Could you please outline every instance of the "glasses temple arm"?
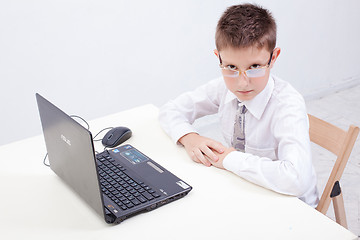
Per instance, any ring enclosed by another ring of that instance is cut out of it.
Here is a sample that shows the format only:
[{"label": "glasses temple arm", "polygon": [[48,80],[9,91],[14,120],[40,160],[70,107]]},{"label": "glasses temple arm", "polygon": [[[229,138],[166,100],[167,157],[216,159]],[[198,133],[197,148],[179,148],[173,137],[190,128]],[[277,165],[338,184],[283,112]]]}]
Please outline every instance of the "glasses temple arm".
[{"label": "glasses temple arm", "polygon": [[222,64],[222,60],[219,52],[219,56],[220,66]]},{"label": "glasses temple arm", "polygon": [[270,56],[270,57],[269,61],[267,65],[271,65],[270,64],[272,60],[273,52],[272,52]]}]

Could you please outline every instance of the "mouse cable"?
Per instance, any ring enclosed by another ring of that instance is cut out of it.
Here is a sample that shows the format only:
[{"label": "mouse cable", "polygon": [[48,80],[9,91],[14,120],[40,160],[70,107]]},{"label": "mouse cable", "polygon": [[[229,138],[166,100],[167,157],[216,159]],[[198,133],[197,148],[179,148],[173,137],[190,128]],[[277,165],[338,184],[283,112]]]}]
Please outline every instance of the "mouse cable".
[{"label": "mouse cable", "polygon": [[[75,118],[81,119],[86,125],[87,126],[87,130],[90,130],[90,126],[87,121],[83,118],[77,115],[70,115],[70,117],[74,119]],[[101,138],[102,139],[97,139],[95,140],[96,137],[102,132],[108,129],[112,129],[114,127],[109,127],[105,128],[100,131],[93,137],[93,141],[100,141],[103,139]],[[48,154],[47,152],[43,160],[43,164],[48,167],[50,167],[50,164],[47,163],[46,160],[48,156]],[[97,151],[94,152],[98,153]]]},{"label": "mouse cable", "polygon": [[[104,131],[109,129],[113,129],[113,127],[109,127],[105,128],[101,130],[93,137],[93,141],[102,141],[102,137],[101,139],[95,139],[98,135]],[[75,115],[70,115],[71,118],[78,118],[82,120],[87,126],[87,130],[90,130],[90,126],[86,120],[79,116]]]},{"label": "mouse cable", "polygon": [[[98,135],[104,131],[109,129],[113,129],[113,127],[108,127],[106,128],[105,128],[101,130],[93,137],[93,141],[101,141],[102,139],[103,138],[99,139],[95,139]],[[87,126],[87,130],[90,130],[90,126],[86,120],[79,116],[75,115],[70,115],[71,118],[78,118],[82,120]]]},{"label": "mouse cable", "polygon": [[106,128],[105,128],[100,131],[93,137],[93,141],[101,141],[102,139],[103,138],[99,139],[95,139],[100,133],[104,131],[109,129],[113,129],[113,127],[108,127]]},{"label": "mouse cable", "polygon": [[[93,139],[94,143],[96,141],[102,141],[103,138],[99,139],[95,139],[100,133],[104,131],[109,129],[113,129],[113,127],[108,127],[103,129],[94,136]],[[106,150],[107,152],[107,147],[104,147],[103,152]],[[98,153],[96,150],[97,154],[98,154]]]},{"label": "mouse cable", "polygon": [[48,154],[47,152],[43,160],[43,164],[48,167],[50,167],[50,164],[46,163],[46,159],[47,159]]},{"label": "mouse cable", "polygon": [[70,117],[74,119],[74,118],[78,118],[82,120],[87,126],[87,130],[91,129],[90,128],[90,127],[87,121],[81,117],[76,115],[70,115]]}]

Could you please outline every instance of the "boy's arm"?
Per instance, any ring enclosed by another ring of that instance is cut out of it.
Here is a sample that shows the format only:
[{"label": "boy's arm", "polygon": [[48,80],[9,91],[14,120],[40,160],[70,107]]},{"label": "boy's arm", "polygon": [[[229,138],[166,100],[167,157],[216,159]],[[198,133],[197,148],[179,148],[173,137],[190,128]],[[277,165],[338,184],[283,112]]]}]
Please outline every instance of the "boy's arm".
[{"label": "boy's arm", "polygon": [[173,100],[168,102],[160,108],[159,119],[160,124],[163,129],[172,139],[176,143],[183,136],[191,132],[197,132],[195,128],[192,125],[196,119],[208,115],[214,114],[218,112],[219,104],[223,90],[221,89],[226,89],[222,79],[219,78],[211,81],[204,85],[199,87],[193,91],[184,93]]},{"label": "boy's arm", "polygon": [[219,105],[219,103],[226,92],[226,88],[222,78],[218,78],[198,88],[194,91],[185,93],[161,107],[159,117],[160,124],[163,129],[172,139],[176,143],[183,144],[190,157],[195,161],[203,163],[209,166],[209,162],[204,158],[204,154],[210,158],[214,158],[213,150],[221,152],[221,144],[213,140],[198,135],[196,130],[192,125],[196,119],[206,115],[217,113]]},{"label": "boy's arm", "polygon": [[302,196],[305,192],[315,188],[316,184],[316,177],[313,171],[311,156],[310,142],[308,132],[308,120],[306,114],[301,117],[289,114],[279,115],[272,127],[275,135],[279,142],[277,152],[278,159],[271,159],[267,157],[261,157],[254,154],[240,152],[229,149],[225,149],[224,154],[218,154],[219,160],[211,163],[215,166],[231,171],[249,181],[280,193],[297,196]]}]

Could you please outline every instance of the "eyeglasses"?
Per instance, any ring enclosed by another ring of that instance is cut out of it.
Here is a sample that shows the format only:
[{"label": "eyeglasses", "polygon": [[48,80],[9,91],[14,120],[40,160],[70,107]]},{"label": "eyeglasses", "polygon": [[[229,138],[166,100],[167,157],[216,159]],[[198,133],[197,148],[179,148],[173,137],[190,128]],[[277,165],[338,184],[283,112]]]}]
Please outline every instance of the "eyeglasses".
[{"label": "eyeglasses", "polygon": [[229,66],[223,67],[222,64],[222,60],[220,54],[219,55],[220,65],[219,65],[221,70],[224,77],[228,77],[235,78],[239,76],[242,72],[249,78],[255,78],[264,76],[266,72],[266,70],[270,65],[272,59],[273,53],[273,51],[270,56],[270,58],[267,64],[267,65],[260,67],[252,69],[244,70],[246,71],[237,70],[229,68]]}]

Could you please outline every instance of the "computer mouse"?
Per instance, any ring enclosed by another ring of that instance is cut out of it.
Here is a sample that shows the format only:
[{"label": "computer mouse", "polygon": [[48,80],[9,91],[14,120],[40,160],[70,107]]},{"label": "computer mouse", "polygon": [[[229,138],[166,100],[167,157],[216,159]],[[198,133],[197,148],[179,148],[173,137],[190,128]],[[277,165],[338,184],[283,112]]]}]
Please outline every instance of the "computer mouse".
[{"label": "computer mouse", "polygon": [[102,140],[102,144],[106,147],[112,148],[115,147],[129,139],[132,135],[132,131],[129,128],[125,127],[116,127],[114,128],[113,128],[106,133]]}]

